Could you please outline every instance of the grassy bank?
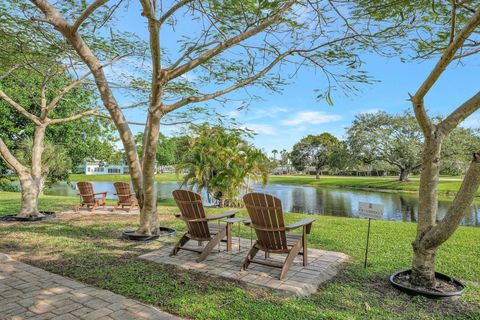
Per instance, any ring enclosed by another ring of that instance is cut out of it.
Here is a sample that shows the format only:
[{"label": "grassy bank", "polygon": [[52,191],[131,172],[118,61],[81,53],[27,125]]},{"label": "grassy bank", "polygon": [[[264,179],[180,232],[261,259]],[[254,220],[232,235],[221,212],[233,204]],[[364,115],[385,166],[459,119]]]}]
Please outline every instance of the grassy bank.
[{"label": "grassy bank", "polygon": [[[366,224],[364,220],[318,216],[309,241],[312,247],[345,252],[354,258],[342,275],[322,286],[316,294],[306,299],[283,298],[263,290],[246,288],[236,283],[211,278],[149,262],[138,260],[136,256],[163,246],[166,242],[155,242],[148,244],[138,244],[117,240],[121,230],[135,228],[138,222],[136,217],[114,216],[62,215],[60,219],[51,222],[30,224],[0,223],[0,252],[8,253],[18,259],[51,271],[155,305],[166,311],[188,318],[205,319],[419,319],[478,319],[480,315],[480,288],[478,272],[480,246],[479,229],[471,227],[460,227],[456,234],[438,252],[438,271],[444,272],[465,281],[469,289],[459,302],[449,303],[409,297],[392,289],[386,279],[393,271],[408,267],[411,259],[410,245],[415,233],[415,223],[375,221],[372,229],[370,265],[366,271],[362,265]],[[59,209],[76,205],[77,198],[45,196],[40,199],[41,209]],[[185,230],[185,225],[172,218],[177,208],[163,204],[159,208],[162,224],[176,227],[179,234]],[[0,193],[0,214],[14,212],[19,207],[19,193]],[[305,215],[287,214],[288,221],[303,219]],[[248,229],[242,228],[243,236],[249,237]],[[209,209],[209,213],[218,212],[218,209]],[[247,214],[242,209],[241,216]]]},{"label": "grassy bank", "polygon": [[[397,177],[354,177],[332,176],[321,176],[320,179],[315,179],[315,176],[279,176],[271,175],[269,178],[269,183],[272,183],[320,187],[365,189],[402,192],[407,192],[414,193],[418,192],[419,186],[419,181],[418,177],[412,177],[410,181],[406,182],[399,182]],[[130,175],[95,175],[73,174],[69,177],[71,181],[104,181],[108,182],[123,181],[130,181]],[[439,194],[445,196],[454,196],[457,192],[461,184],[461,180],[457,177],[440,177]],[[178,181],[177,174],[158,174],[154,177],[157,182],[173,182]]]},{"label": "grassy bank", "polygon": [[[269,176],[269,182],[272,183],[298,185],[302,185],[316,187],[354,188],[361,189],[388,190],[402,192],[418,192],[419,188],[419,178],[413,178],[406,182],[401,182],[395,177],[353,177],[331,176],[321,176],[319,180],[312,176]],[[454,196],[460,187],[462,181],[458,179],[454,179],[450,177],[441,177],[439,184],[439,194],[447,196]]]}]

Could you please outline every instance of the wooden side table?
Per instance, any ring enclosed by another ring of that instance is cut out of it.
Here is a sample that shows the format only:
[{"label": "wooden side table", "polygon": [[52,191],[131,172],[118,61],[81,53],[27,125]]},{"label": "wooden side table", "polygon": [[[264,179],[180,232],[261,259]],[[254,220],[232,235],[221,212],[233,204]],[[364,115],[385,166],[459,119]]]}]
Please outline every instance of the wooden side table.
[{"label": "wooden side table", "polygon": [[246,220],[242,218],[237,218],[233,217],[235,218],[229,218],[221,220],[222,222],[226,222],[228,226],[227,228],[231,230],[227,234],[227,243],[233,244],[232,243],[232,233],[233,229],[232,227],[234,223],[238,223],[238,243],[239,247],[238,251],[240,252],[241,250],[241,246],[240,241],[241,243],[240,230],[241,222],[243,222]]}]

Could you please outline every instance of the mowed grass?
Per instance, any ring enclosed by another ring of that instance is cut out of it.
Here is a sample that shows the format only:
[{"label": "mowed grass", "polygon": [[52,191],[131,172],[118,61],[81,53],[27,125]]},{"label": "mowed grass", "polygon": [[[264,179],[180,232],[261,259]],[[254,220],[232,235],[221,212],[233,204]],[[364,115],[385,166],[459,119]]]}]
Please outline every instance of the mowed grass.
[{"label": "mowed grass", "polygon": [[[0,251],[10,254],[20,260],[63,275],[154,305],[168,312],[192,319],[408,319],[480,319],[480,285],[479,281],[480,249],[480,229],[472,227],[460,227],[453,237],[439,250],[437,270],[446,273],[464,281],[468,288],[460,301],[451,303],[429,300],[418,297],[413,298],[398,292],[389,285],[387,279],[392,272],[409,267],[411,256],[411,243],[415,234],[415,223],[374,221],[372,226],[371,249],[368,270],[363,269],[364,243],[367,225],[366,220],[317,216],[309,242],[312,247],[344,252],[352,257],[352,261],[341,275],[320,287],[316,294],[304,299],[284,298],[267,291],[245,287],[238,283],[208,277],[166,266],[137,259],[138,255],[157,249],[175,240],[171,239],[144,244],[133,243],[119,240],[120,231],[136,228],[139,217],[86,215],[62,215],[59,219],[49,222],[24,224],[16,223],[0,223]],[[45,210],[71,208],[79,199],[65,197],[43,196],[40,201],[40,207]],[[179,211],[174,206],[162,204],[159,209],[162,224],[177,228],[179,237],[186,225],[174,219],[173,214]],[[0,215],[15,212],[19,206],[19,193],[0,192]],[[305,215],[288,213],[286,217],[289,222],[303,219]],[[242,226],[242,236],[249,237],[250,231]],[[208,209],[208,213],[218,213],[221,209]],[[246,216],[246,212],[241,209],[240,216]]]},{"label": "mowed grass", "polygon": [[[315,176],[269,176],[269,182],[272,183],[299,185],[318,187],[354,188],[384,190],[411,192],[418,192],[419,188],[419,180],[417,177],[413,178],[406,182],[400,182],[397,177],[353,177],[331,176],[322,176],[318,179],[315,179]],[[462,182],[460,179],[451,177],[441,177],[439,184],[439,195],[454,196],[458,191]]]}]

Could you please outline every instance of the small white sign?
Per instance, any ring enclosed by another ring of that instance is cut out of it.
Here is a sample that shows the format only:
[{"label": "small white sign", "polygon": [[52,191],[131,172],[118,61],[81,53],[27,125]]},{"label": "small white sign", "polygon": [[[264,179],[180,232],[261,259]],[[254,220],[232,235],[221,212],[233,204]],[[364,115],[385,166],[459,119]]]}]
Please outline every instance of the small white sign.
[{"label": "small white sign", "polygon": [[364,218],[377,219],[383,219],[384,210],[384,206],[381,204],[376,204],[364,202],[359,202],[359,216]]}]

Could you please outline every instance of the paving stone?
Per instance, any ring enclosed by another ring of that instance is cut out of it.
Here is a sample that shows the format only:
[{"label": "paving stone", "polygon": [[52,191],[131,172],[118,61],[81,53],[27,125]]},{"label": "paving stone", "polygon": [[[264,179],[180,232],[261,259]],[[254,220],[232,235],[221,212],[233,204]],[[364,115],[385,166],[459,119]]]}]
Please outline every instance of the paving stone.
[{"label": "paving stone", "polygon": [[69,279],[14,260],[5,255],[0,253],[0,300],[0,319],[30,319],[53,319],[58,320],[81,319],[105,319],[181,319],[134,300]]},{"label": "paving stone", "polygon": [[113,311],[107,308],[100,308],[80,317],[83,319],[88,320],[95,320],[102,317],[110,314],[114,312]]},{"label": "paving stone", "polygon": [[[247,271],[240,272],[240,268],[246,255],[251,247],[250,239],[240,238],[240,253],[238,249],[238,238],[234,238],[234,246],[232,252],[227,252],[223,243],[220,251],[215,250],[201,263],[195,263],[198,253],[182,250],[174,257],[168,256],[174,246],[165,246],[158,250],[144,254],[140,258],[158,263],[170,265],[215,277],[222,277],[234,280],[238,280],[248,285],[272,289],[283,295],[307,296],[315,292],[320,284],[336,276],[342,265],[349,261],[350,257],[342,253],[315,249],[309,249],[309,262],[307,266],[303,267],[303,260],[301,256],[297,257],[289,270],[285,279],[279,281],[280,269],[251,263]],[[285,259],[285,255],[271,254],[267,261],[281,264]],[[194,249],[199,247],[192,241],[186,245]],[[255,259],[260,260],[264,259],[264,255],[260,252]]]}]

